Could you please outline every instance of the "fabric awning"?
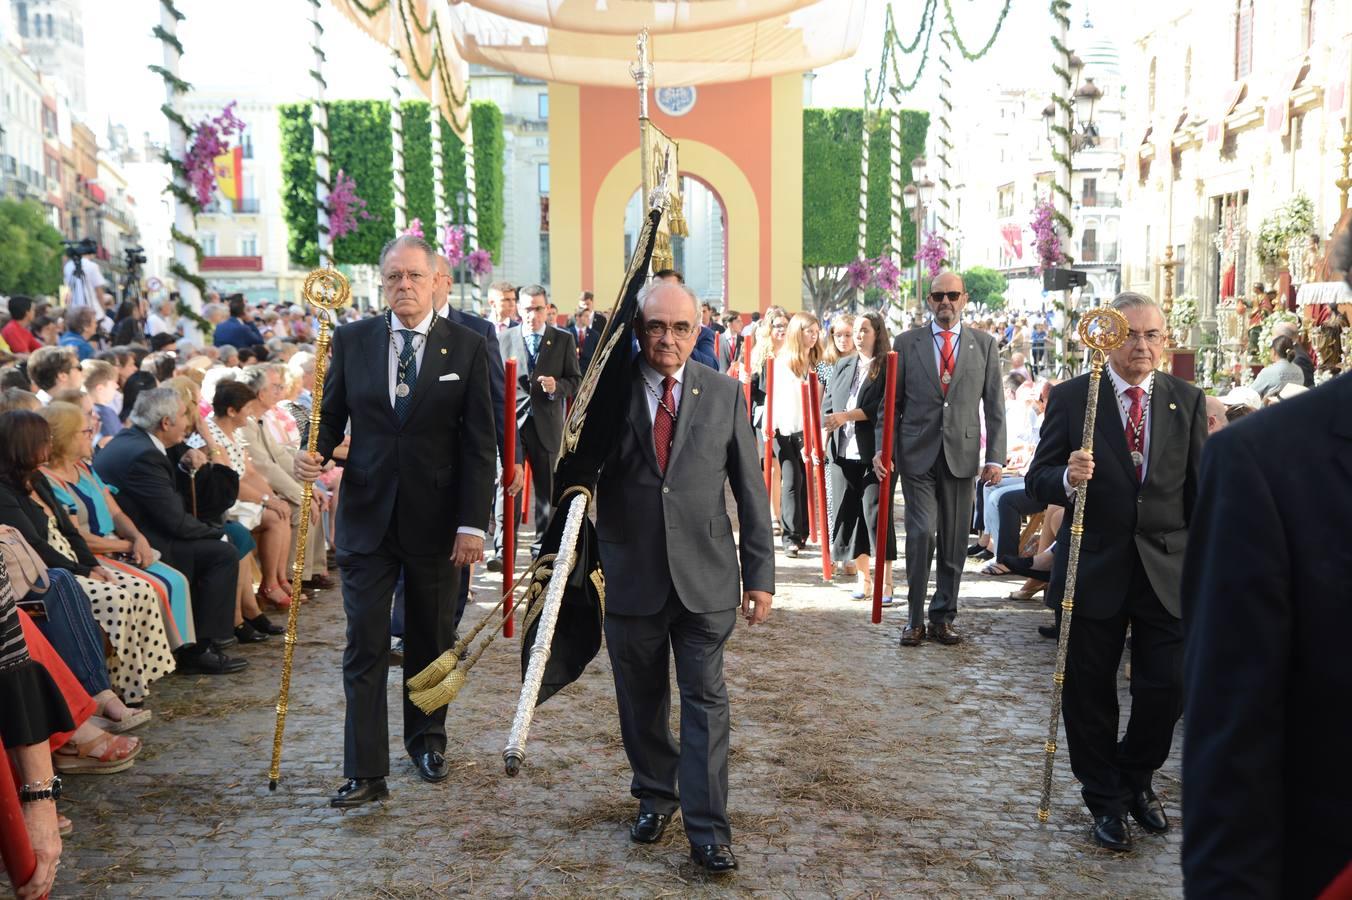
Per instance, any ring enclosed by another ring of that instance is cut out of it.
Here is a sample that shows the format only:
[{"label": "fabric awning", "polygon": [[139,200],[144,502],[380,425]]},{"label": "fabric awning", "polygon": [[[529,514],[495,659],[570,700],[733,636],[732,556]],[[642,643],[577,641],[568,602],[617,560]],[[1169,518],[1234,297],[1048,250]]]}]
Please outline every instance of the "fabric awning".
[{"label": "fabric awning", "polygon": [[813,5],[819,0],[760,0],[754,3],[743,0],[699,0],[695,2],[640,0],[468,0],[468,5],[508,19],[552,29],[587,33],[622,34],[632,38],[645,26],[653,34],[700,31],[750,23]]},{"label": "fabric awning", "polygon": [[1282,72],[1274,84],[1266,106],[1265,115],[1266,132],[1284,137],[1289,130],[1292,93],[1309,70],[1309,63],[1302,59],[1298,64]]}]

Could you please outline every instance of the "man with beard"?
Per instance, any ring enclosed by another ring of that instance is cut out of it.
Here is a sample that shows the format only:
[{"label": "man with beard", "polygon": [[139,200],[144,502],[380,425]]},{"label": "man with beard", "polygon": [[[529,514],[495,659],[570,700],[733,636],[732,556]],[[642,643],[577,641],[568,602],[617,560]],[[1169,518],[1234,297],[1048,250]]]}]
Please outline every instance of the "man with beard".
[{"label": "man with beard", "polygon": [[[975,477],[992,486],[1000,483],[1006,455],[1003,394],[998,344],[992,335],[961,325],[960,314],[968,299],[961,276],[945,271],[934,279],[928,302],[933,321],[902,333],[894,341],[897,360],[894,461],[901,478],[904,499],[909,615],[899,643],[915,647],[927,638],[949,646],[962,640],[953,626],[973,507]],[[928,628],[925,619],[925,603],[931,568],[937,554],[936,591],[930,602]],[[981,411],[987,434],[984,467],[981,463]],[[873,462],[880,478],[887,476],[880,449]],[[876,446],[881,447],[885,413],[876,422]]]}]

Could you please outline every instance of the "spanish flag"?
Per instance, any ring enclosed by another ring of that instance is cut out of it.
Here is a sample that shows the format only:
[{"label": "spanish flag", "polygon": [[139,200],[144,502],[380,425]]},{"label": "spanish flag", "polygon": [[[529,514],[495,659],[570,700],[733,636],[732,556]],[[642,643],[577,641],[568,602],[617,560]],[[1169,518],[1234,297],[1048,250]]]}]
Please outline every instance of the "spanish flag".
[{"label": "spanish flag", "polygon": [[238,146],[214,158],[214,169],[217,186],[223,197],[231,201],[237,211],[239,205],[238,201],[242,198],[242,148]]}]

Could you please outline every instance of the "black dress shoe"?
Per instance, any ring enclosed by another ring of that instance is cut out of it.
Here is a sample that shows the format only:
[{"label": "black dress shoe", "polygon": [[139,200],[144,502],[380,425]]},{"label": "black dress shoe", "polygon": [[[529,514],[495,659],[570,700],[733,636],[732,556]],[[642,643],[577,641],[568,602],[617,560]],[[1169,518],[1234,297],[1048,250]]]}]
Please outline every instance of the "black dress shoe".
[{"label": "black dress shoe", "polygon": [[486,570],[491,573],[500,573],[503,569],[503,563],[501,558],[495,556],[488,559],[485,565]]},{"label": "black dress shoe", "polygon": [[691,845],[691,859],[710,874],[725,874],[738,869],[738,863],[729,845],[710,845]]},{"label": "black dress shoe", "polygon": [[652,844],[658,842],[662,837],[671,819],[671,815],[640,811],[630,829],[631,840],[639,843]]},{"label": "black dress shoe", "polygon": [[1133,794],[1129,808],[1130,814],[1135,821],[1148,832],[1152,834],[1163,834],[1169,830],[1170,824],[1163,808],[1162,804],[1150,788]]},{"label": "black dress shoe", "polygon": [[426,751],[414,757],[414,763],[420,778],[426,782],[437,783],[445,780],[449,774],[449,767],[443,754],[438,751]]},{"label": "black dress shoe", "polygon": [[353,808],[369,802],[386,799],[389,793],[384,777],[374,778],[353,778],[344,783],[330,800],[330,806],[337,808]]},{"label": "black dress shoe", "polygon": [[230,657],[214,647],[205,647],[198,645],[191,650],[181,651],[177,656],[177,671],[187,674],[223,675],[238,672],[249,666],[248,660],[237,657]]},{"label": "black dress shoe", "polygon": [[961,642],[961,635],[950,625],[946,623],[936,623],[929,626],[928,635],[929,639],[948,646],[955,645]]},{"label": "black dress shoe", "polygon": [[285,627],[272,622],[265,614],[261,613],[259,615],[246,620],[254,629],[268,635],[280,635],[285,633],[286,629]]},{"label": "black dress shoe", "polygon": [[900,646],[907,647],[919,646],[924,640],[926,636],[926,627],[923,625],[913,626],[909,625],[904,628],[900,640]]},{"label": "black dress shoe", "polygon": [[1040,635],[1045,638],[1055,640],[1059,640],[1060,634],[1060,628],[1056,626],[1038,626],[1037,630]]},{"label": "black dress shoe", "polygon": [[246,644],[263,642],[268,640],[269,635],[254,628],[252,624],[246,620],[234,628],[234,635],[240,644]]},{"label": "black dress shoe", "polygon": [[1131,850],[1132,844],[1130,832],[1125,818],[1120,815],[1103,815],[1095,818],[1095,824],[1092,831],[1092,836],[1095,842],[1104,848],[1120,852],[1125,852]]},{"label": "black dress shoe", "polygon": [[232,635],[222,639],[211,641],[211,647],[219,652],[235,646],[239,643],[238,636]]}]

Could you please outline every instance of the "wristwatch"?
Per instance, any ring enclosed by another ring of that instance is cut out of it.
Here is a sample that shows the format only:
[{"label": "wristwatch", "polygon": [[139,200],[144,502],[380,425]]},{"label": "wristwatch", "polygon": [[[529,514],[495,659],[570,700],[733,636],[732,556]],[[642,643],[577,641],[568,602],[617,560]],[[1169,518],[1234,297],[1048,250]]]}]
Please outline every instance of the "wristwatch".
[{"label": "wristwatch", "polygon": [[48,800],[55,800],[60,799],[62,792],[62,781],[60,775],[54,775],[51,779],[21,786],[19,790],[19,798],[22,803],[33,803]]}]

